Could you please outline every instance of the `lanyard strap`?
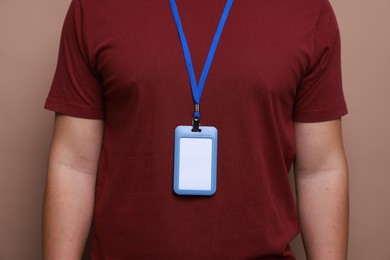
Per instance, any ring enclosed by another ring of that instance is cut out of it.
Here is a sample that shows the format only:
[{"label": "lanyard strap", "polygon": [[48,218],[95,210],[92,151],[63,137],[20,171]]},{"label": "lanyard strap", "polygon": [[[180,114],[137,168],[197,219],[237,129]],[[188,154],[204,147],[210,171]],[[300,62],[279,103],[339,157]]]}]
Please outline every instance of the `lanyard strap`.
[{"label": "lanyard strap", "polygon": [[[187,42],[181,22],[179,14],[175,0],[170,0],[170,5],[176,25],[179,35],[183,51],[187,69],[191,87],[193,99],[195,106],[194,119],[194,127],[193,131],[199,131],[199,120],[200,116],[199,109],[199,105],[202,94],[203,89],[208,75],[215,52],[223,29],[233,2],[233,0],[227,0],[225,7],[215,34],[205,63],[200,77],[199,84],[197,84],[189,48]],[[197,128],[195,125],[197,123]]]}]

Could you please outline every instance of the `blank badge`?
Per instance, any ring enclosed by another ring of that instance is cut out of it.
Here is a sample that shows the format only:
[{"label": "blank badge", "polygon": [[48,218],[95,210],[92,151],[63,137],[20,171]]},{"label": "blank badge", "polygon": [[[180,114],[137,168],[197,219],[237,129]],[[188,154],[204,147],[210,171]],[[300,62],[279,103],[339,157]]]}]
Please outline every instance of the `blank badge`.
[{"label": "blank badge", "polygon": [[192,126],[178,126],[175,131],[175,145],[174,168],[174,190],[177,195],[198,195],[211,196],[216,192],[217,148],[217,129],[214,127],[206,126],[202,126],[200,132],[192,132]]}]

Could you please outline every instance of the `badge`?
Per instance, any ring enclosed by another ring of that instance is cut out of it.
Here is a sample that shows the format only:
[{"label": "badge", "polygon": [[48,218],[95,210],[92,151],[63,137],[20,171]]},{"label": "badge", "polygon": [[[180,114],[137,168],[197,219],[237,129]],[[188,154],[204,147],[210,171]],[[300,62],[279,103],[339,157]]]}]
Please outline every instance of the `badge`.
[{"label": "badge", "polygon": [[192,132],[193,126],[178,126],[175,130],[175,143],[174,166],[174,190],[177,195],[200,195],[211,196],[216,192],[217,172],[217,144],[218,138],[217,129],[214,127],[206,126],[202,126],[199,132]]}]

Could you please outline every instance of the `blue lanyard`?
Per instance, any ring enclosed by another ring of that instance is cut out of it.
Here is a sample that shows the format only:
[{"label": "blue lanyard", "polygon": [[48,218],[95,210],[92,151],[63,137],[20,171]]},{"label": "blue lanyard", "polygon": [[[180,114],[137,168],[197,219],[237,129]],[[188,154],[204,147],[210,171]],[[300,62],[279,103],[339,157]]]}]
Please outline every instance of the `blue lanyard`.
[{"label": "blue lanyard", "polygon": [[175,0],[170,0],[170,4],[180,39],[183,51],[191,86],[193,99],[195,106],[194,119],[194,126],[193,131],[199,131],[199,120],[200,116],[199,109],[199,105],[203,90],[211,65],[218,43],[223,29],[233,2],[233,0],[227,0],[225,7],[215,34],[205,63],[200,77],[199,84],[197,84],[193,66],[189,49],[182,25],[181,21]]}]

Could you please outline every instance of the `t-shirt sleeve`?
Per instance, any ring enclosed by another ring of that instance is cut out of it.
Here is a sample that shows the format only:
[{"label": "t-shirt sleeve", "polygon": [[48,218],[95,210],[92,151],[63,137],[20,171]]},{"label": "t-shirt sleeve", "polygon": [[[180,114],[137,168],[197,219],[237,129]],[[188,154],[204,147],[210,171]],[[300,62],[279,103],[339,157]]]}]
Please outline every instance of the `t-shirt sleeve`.
[{"label": "t-shirt sleeve", "polygon": [[296,122],[315,122],[332,120],[339,118],[347,113],[347,109],[343,94],[342,85],[340,51],[340,35],[336,19],[333,11],[328,0],[325,0],[314,28],[312,37],[313,43],[313,50],[310,65],[297,91],[294,103],[293,117]]},{"label": "t-shirt sleeve", "polygon": [[62,32],[57,66],[51,88],[45,103],[45,108],[57,112],[77,117],[93,119],[103,119],[104,114],[103,90],[98,75],[92,66],[91,58],[88,47],[88,40],[83,9],[80,0],[73,0],[71,4],[65,19]]}]

